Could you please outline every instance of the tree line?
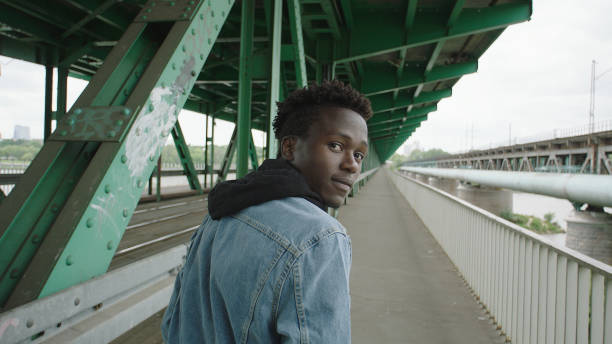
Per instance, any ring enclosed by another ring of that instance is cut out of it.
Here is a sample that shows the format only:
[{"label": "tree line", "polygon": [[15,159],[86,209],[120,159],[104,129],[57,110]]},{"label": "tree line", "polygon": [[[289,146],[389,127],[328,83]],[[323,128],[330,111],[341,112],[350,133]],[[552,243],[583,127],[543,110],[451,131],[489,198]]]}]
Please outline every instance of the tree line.
[{"label": "tree line", "polygon": [[[0,160],[5,161],[12,161],[29,162],[33,160],[42,147],[42,140],[0,140]],[[169,144],[164,146],[162,150],[162,162],[165,164],[180,164],[180,160],[177,153],[174,143]],[[203,165],[205,161],[204,152],[204,146],[195,146],[189,145],[188,148],[194,164]],[[214,145],[214,160],[216,166],[221,166],[227,146],[228,145]],[[260,147],[255,147],[260,158],[263,154],[263,149]],[[209,151],[209,157],[211,156]]]}]

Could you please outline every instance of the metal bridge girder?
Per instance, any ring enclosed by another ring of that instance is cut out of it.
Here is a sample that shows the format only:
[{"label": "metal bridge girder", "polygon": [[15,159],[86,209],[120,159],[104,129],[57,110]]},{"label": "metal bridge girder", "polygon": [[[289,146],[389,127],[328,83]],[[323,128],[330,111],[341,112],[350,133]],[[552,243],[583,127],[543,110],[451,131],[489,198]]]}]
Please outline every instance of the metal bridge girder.
[{"label": "metal bridge girder", "polygon": [[[58,129],[45,144],[7,200],[0,205],[0,268],[0,302],[4,308],[11,308],[78,283],[105,272],[141,194],[146,180],[151,174],[165,140],[174,126],[179,111],[183,106],[233,3],[196,1],[192,7],[149,1],[121,38],[67,115],[58,125]],[[152,40],[151,30],[165,33],[163,40]],[[158,26],[162,21],[171,24]],[[93,132],[95,137],[86,137]]]}]

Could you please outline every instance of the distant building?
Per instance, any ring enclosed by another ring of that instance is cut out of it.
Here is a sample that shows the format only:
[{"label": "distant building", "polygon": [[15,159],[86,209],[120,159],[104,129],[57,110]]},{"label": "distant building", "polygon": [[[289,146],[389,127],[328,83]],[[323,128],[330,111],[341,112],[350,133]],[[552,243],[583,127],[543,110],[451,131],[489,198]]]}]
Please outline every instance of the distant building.
[{"label": "distant building", "polygon": [[16,125],[14,128],[14,132],[13,139],[16,140],[29,140],[30,138],[30,128],[27,126]]}]

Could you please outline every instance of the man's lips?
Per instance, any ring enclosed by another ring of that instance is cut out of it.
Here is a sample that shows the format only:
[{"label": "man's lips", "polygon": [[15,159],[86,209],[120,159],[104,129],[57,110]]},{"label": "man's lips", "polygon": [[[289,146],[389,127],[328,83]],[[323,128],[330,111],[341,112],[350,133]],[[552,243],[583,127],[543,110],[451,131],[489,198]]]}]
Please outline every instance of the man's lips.
[{"label": "man's lips", "polygon": [[352,188],[353,182],[351,179],[338,177],[335,177],[331,178],[334,183],[335,184],[346,191],[348,191]]}]

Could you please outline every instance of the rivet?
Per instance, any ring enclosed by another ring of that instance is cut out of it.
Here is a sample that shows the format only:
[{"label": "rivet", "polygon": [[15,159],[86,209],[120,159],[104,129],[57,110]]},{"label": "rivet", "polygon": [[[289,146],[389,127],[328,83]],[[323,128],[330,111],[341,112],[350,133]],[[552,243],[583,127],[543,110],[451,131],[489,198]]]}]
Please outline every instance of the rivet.
[{"label": "rivet", "polygon": [[10,274],[10,278],[15,279],[19,276],[19,270],[17,269],[13,269]]},{"label": "rivet", "polygon": [[128,89],[124,89],[123,94],[127,96],[128,94],[129,96],[129,90]]},{"label": "rivet", "polygon": [[73,126],[75,123],[76,122],[74,118],[69,118],[68,123],[70,126]]},{"label": "rivet", "polygon": [[40,243],[41,239],[40,241],[40,236],[36,234],[35,233],[32,237],[31,243],[36,244]]},{"label": "rivet", "polygon": [[200,14],[200,19],[203,20],[204,18],[204,14]]},{"label": "rivet", "polygon": [[195,3],[195,1],[191,0],[190,2],[189,0],[189,5],[194,5]]},{"label": "rivet", "polygon": [[153,6],[151,7],[156,6],[156,2],[151,2],[151,4],[149,5]]},{"label": "rivet", "polygon": [[151,104],[149,104],[148,108],[149,112],[152,112],[154,110],[154,106],[151,102]]},{"label": "rivet", "polygon": [[171,66],[174,71],[176,68],[176,64],[174,63],[172,63],[172,66]]},{"label": "rivet", "polygon": [[113,246],[113,242],[111,241],[110,240],[107,244],[107,248],[108,250],[112,250]]},{"label": "rivet", "polygon": [[173,1],[171,1],[170,4],[170,6],[175,6],[175,2]]},{"label": "rivet", "polygon": [[192,76],[196,76],[197,72],[196,74],[196,71],[192,70],[191,73]]},{"label": "rivet", "polygon": [[213,11],[211,11],[211,17],[214,17],[215,16],[215,12]]},{"label": "rivet", "polygon": [[66,136],[67,135],[67,131],[63,130],[60,132],[61,137],[62,136]]},{"label": "rivet", "polygon": [[93,227],[94,223],[94,222],[93,218],[89,218],[88,220],[87,218],[86,225],[89,228]]},{"label": "rivet", "polygon": [[204,54],[200,54],[200,59],[203,60],[204,58]]},{"label": "rivet", "polygon": [[65,262],[67,263],[65,264],[69,266],[73,264],[73,259],[71,255],[68,255]]},{"label": "rivet", "polygon": [[216,31],[220,30],[219,29],[219,28],[218,24],[214,24],[216,25],[214,26]]},{"label": "rivet", "polygon": [[195,35],[196,33],[195,29],[192,29],[191,32],[192,35]]},{"label": "rivet", "polygon": [[146,11],[147,13],[151,13],[152,9],[150,8],[149,7]]},{"label": "rivet", "polygon": [[186,12],[185,14],[184,12],[181,16],[182,18],[186,18],[187,16]]},{"label": "rivet", "polygon": [[122,155],[120,159],[122,163],[126,163],[127,161],[127,157],[126,155]]},{"label": "rivet", "polygon": [[[127,116],[129,116],[131,112],[129,108],[124,108],[123,110],[123,114]],[[127,90],[126,91],[127,93]]]},{"label": "rivet", "polygon": [[144,185],[143,181],[139,179],[137,182],[137,186],[140,188],[142,188]]},{"label": "rivet", "polygon": [[211,38],[208,38],[208,44],[210,45],[212,42]]},{"label": "rivet", "polygon": [[191,7],[186,7],[185,9],[186,13],[187,11],[191,11]]},{"label": "rivet", "polygon": [[222,17],[225,17],[225,11],[222,11]]},{"label": "rivet", "polygon": [[166,87],[166,83],[162,81],[161,83],[161,87],[164,88]]},{"label": "rivet", "polygon": [[115,136],[117,134],[113,131],[109,131],[107,134],[108,137],[111,138]]},{"label": "rivet", "polygon": [[106,194],[110,193],[111,189],[110,185],[106,184],[108,185],[105,185],[104,189],[105,193],[108,193]]},{"label": "rivet", "polygon": [[118,120],[115,122],[117,126],[119,126],[123,125],[123,121],[122,120]]},{"label": "rivet", "polygon": [[77,108],[78,109],[75,109],[74,113],[75,115],[79,115],[84,111],[80,108]]},{"label": "rivet", "polygon": [[146,17],[148,16],[144,15],[143,14],[142,19],[146,20],[148,18]]},{"label": "rivet", "polygon": [[154,157],[152,154],[150,157],[149,155],[149,160],[152,161],[154,161]]},{"label": "rivet", "polygon": [[163,138],[164,137],[168,136],[169,132],[166,130],[165,129],[162,133]]},{"label": "rivet", "polygon": [[77,296],[77,298],[75,298],[74,303],[75,306],[78,306],[80,304],[80,300]]},{"label": "rivet", "polygon": [[122,213],[123,217],[128,217],[129,213],[127,209],[125,208],[124,208]]},{"label": "rivet", "polygon": [[53,213],[57,213],[59,210],[58,206],[54,204],[53,206],[52,204],[51,210]]},{"label": "rivet", "polygon": [[185,50],[187,50],[185,45],[182,46],[182,51],[185,52],[187,51]]},{"label": "rivet", "polygon": [[28,319],[26,322],[26,326],[27,328],[31,328],[34,324],[34,321],[32,319]]}]

